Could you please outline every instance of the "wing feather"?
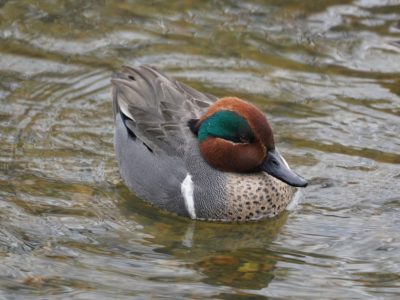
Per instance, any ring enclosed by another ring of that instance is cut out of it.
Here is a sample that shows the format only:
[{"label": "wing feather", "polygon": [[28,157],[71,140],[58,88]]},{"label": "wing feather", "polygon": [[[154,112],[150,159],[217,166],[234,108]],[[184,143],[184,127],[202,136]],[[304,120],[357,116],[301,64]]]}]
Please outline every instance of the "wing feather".
[{"label": "wing feather", "polygon": [[182,146],[190,133],[187,129],[187,123],[190,119],[199,118],[216,99],[215,96],[204,94],[178,81],[172,79],[155,68],[150,66],[142,66],[135,68],[128,66],[123,66],[121,71],[114,74],[112,81],[112,88],[114,112],[123,114],[125,118],[129,120],[129,129],[150,148],[156,153],[161,152],[165,152],[171,155],[183,156],[183,151]]}]

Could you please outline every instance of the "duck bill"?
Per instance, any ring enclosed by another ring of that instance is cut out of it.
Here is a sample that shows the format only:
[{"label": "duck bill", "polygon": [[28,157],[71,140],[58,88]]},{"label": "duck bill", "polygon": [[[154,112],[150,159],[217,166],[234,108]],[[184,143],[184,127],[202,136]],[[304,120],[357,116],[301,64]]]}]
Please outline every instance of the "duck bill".
[{"label": "duck bill", "polygon": [[269,151],[267,157],[261,166],[261,169],[270,175],[284,182],[289,185],[296,187],[307,187],[307,181],[303,178],[298,175],[291,170],[286,162],[283,157],[279,154],[278,150],[273,149]]}]

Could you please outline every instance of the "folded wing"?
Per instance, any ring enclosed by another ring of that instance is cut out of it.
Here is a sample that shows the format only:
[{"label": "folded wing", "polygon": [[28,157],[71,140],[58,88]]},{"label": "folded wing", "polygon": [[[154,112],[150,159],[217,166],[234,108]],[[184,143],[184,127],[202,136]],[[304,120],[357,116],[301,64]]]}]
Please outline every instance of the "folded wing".
[{"label": "folded wing", "polygon": [[187,129],[187,122],[191,119],[199,118],[216,99],[214,96],[202,93],[180,82],[170,78],[153,67],[147,66],[142,66],[135,68],[124,66],[121,71],[114,74],[112,81],[113,86],[112,91],[114,115],[120,112],[123,117],[125,126],[137,137],[145,143],[152,152],[167,152],[168,155],[173,155],[182,156],[185,140],[190,133]]}]

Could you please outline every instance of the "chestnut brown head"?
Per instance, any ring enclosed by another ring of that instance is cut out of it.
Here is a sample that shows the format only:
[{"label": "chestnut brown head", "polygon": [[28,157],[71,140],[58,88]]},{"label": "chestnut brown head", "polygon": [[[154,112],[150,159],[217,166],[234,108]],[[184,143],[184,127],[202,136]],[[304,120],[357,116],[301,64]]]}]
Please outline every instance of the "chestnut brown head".
[{"label": "chestnut brown head", "polygon": [[274,139],[272,130],[265,115],[257,108],[253,105],[240,99],[232,97],[228,97],[217,100],[199,120],[190,120],[189,125],[193,133],[197,134],[200,150],[202,155],[209,165],[221,171],[242,173],[251,172],[264,171],[277,178],[293,186],[306,186],[306,181],[291,171],[283,159],[275,149]]}]

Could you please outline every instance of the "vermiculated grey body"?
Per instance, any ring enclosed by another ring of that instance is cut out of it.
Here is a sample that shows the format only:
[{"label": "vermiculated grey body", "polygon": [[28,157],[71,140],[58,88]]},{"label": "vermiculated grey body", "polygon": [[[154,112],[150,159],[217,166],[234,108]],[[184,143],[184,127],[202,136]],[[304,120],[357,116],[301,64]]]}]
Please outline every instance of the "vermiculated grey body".
[{"label": "vermiculated grey body", "polygon": [[196,219],[235,221],[253,220],[274,216],[286,208],[296,189],[287,185],[263,172],[247,174],[221,172],[208,165],[201,155],[197,139],[187,126],[189,119],[198,119],[216,99],[216,97],[203,94],[168,77],[151,67],[141,67],[137,69],[125,67],[123,71],[113,76],[113,102],[115,121],[115,149],[121,175],[129,189],[145,200],[159,207],[183,216],[194,216],[189,212],[188,199],[182,194],[182,184],[189,174],[193,183],[193,202]]},{"label": "vermiculated grey body", "polygon": [[180,186],[186,175],[184,163],[181,158],[160,154],[154,154],[146,147],[140,139],[130,136],[122,120],[120,113],[117,113],[115,121],[115,131],[114,142],[116,155],[121,175],[129,189],[142,198],[152,203],[161,208],[175,212],[180,215],[188,216],[183,197],[180,190]]}]

